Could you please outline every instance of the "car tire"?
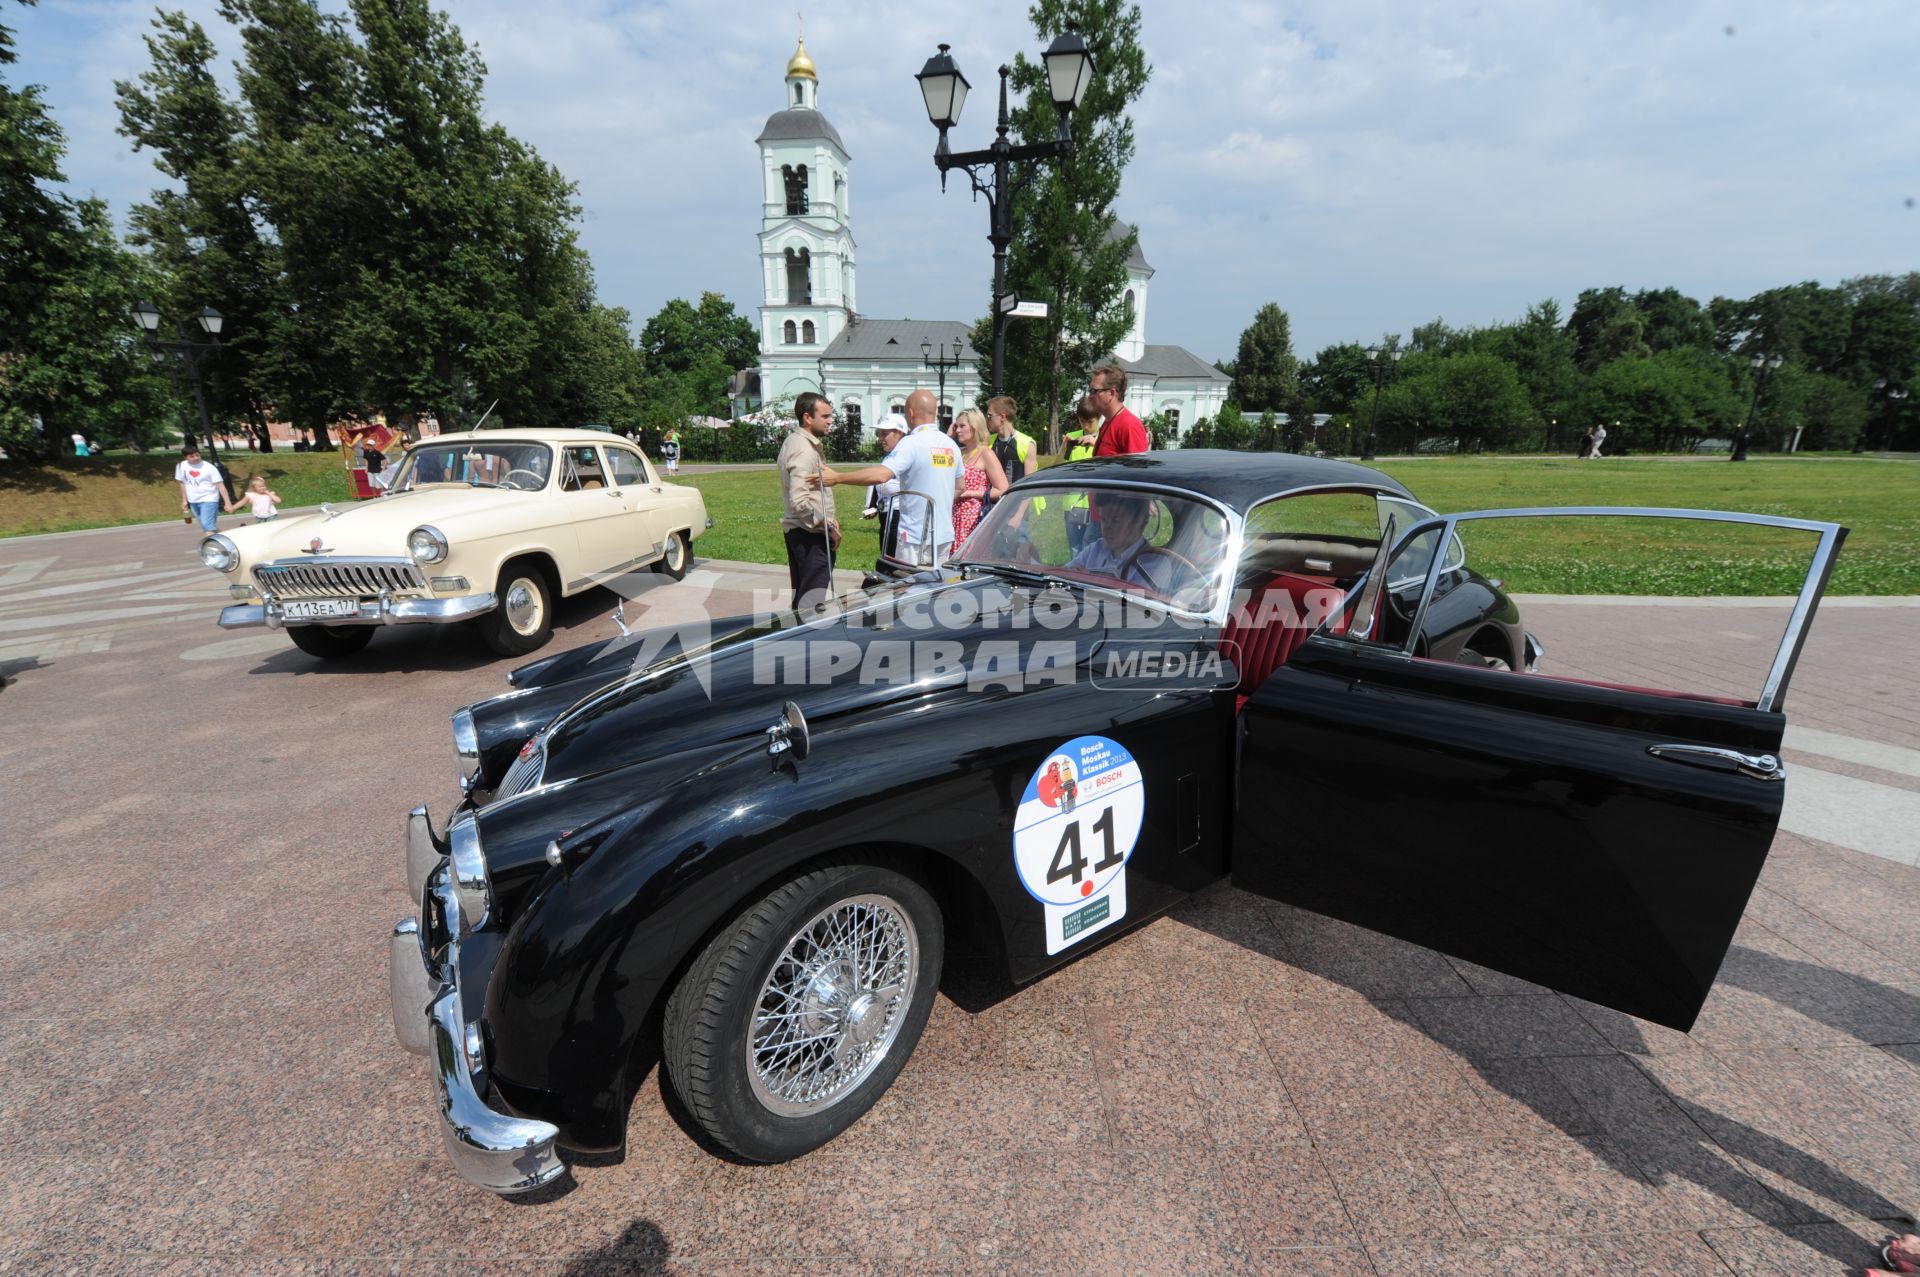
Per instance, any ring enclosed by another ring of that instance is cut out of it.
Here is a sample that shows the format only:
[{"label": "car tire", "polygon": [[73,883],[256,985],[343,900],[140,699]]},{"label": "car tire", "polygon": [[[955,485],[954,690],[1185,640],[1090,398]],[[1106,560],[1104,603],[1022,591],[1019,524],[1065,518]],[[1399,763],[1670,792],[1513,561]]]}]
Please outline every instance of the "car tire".
[{"label": "car tire", "polygon": [[676,581],[684,578],[692,563],[693,559],[687,534],[683,531],[676,531],[671,534],[663,556],[651,566],[654,571],[668,576]]},{"label": "car tire", "polygon": [[318,659],[339,659],[358,653],[368,645],[373,633],[373,627],[360,625],[348,626],[298,625],[286,627],[287,635],[300,650]]},{"label": "car tire", "polygon": [[918,1043],[938,987],[944,947],[943,917],[926,887],[894,866],[838,860],[817,863],[756,901],[720,931],[697,957],[668,1000],[663,1026],[664,1063],[672,1085],[699,1127],[713,1142],[745,1160],[783,1162],[823,1146],[867,1112],[892,1083]]},{"label": "car tire", "polygon": [[1464,647],[1455,659],[1457,663],[1510,673],[1512,666],[1504,656],[1493,655],[1474,647]]},{"label": "car tire", "polygon": [[488,648],[499,656],[521,656],[532,652],[547,644],[552,632],[552,595],[544,574],[536,564],[526,559],[507,563],[500,571],[495,590],[498,605],[479,619],[481,638]]}]

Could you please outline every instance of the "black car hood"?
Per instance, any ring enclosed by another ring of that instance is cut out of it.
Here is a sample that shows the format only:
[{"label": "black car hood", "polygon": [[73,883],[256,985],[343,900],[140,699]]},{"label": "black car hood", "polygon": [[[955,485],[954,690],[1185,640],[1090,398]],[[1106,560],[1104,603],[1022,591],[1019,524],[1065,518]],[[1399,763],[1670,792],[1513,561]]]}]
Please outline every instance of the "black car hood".
[{"label": "black car hood", "polygon": [[1181,624],[1156,607],[1073,586],[1022,584],[992,575],[959,580],[885,587],[843,602],[846,609],[809,618],[790,614],[733,633],[692,654],[657,663],[599,689],[559,716],[539,734],[544,783],[586,776],[729,740],[759,738],[779,719],[785,702],[794,701],[812,725],[834,716],[909,701],[1018,687],[1024,692],[1039,692],[1085,679],[1088,659],[1115,630],[1151,635]]}]

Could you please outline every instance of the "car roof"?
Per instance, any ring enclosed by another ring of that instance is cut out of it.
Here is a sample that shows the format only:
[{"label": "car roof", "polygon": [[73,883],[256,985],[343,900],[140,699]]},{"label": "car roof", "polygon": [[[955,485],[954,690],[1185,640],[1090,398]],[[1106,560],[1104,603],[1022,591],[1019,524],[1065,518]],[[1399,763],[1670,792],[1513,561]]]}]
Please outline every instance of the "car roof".
[{"label": "car roof", "polygon": [[1345,488],[1369,490],[1416,499],[1406,487],[1381,471],[1350,462],[1291,454],[1199,449],[1176,449],[1062,463],[1025,477],[1017,487],[1040,483],[1117,481],[1146,483],[1187,490],[1210,497],[1241,514],[1276,494],[1306,488]]},{"label": "car roof", "polygon": [[451,433],[423,437],[416,445],[455,441],[522,442],[541,442],[559,444],[603,444],[615,442],[631,444],[625,437],[605,431],[557,428],[517,428],[511,429],[485,430]]}]

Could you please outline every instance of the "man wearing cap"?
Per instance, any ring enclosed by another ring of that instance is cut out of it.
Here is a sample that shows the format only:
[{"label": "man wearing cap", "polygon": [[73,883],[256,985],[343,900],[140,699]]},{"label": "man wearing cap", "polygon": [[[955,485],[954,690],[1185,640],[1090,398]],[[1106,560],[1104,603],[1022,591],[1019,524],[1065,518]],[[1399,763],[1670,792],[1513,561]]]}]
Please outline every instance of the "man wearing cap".
[{"label": "man wearing cap", "polygon": [[[894,499],[899,491],[898,479],[869,487],[868,501],[862,512],[862,518],[867,519],[886,514],[894,505]],[[876,438],[885,453],[890,453],[909,430],[902,414],[889,412],[876,426]]]},{"label": "man wearing cap", "polygon": [[799,424],[783,443],[777,461],[786,506],[781,522],[785,541],[795,608],[803,610],[816,606],[832,594],[833,551],[839,543],[839,527],[831,512],[831,497],[808,480],[817,478],[824,465],[821,441],[832,429],[833,405],[817,392],[804,392],[796,399],[795,408]]},{"label": "man wearing cap", "polygon": [[[961,481],[961,455],[958,446],[938,428],[936,398],[931,390],[921,387],[908,396],[905,407],[908,430],[880,463],[841,473],[824,466],[822,475],[809,477],[809,483],[831,487],[847,483],[873,485],[899,480],[898,536],[891,548],[883,544],[883,553],[922,566],[939,567],[951,553],[954,539],[952,505]],[[920,557],[929,539],[934,549],[930,563]]]}]

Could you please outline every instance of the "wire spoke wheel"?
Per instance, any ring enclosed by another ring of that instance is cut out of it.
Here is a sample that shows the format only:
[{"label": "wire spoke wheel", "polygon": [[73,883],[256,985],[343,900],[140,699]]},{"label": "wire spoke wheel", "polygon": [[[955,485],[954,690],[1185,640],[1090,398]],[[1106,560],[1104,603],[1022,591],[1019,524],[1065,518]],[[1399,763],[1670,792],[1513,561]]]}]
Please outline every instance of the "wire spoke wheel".
[{"label": "wire spoke wheel", "polygon": [[746,1044],[748,1074],[754,1095],[771,1111],[788,1116],[809,1116],[835,1104],[872,1074],[898,1039],[920,964],[918,936],[906,909],[888,895],[866,894],[838,901],[813,917],[788,940],[758,992]]}]

